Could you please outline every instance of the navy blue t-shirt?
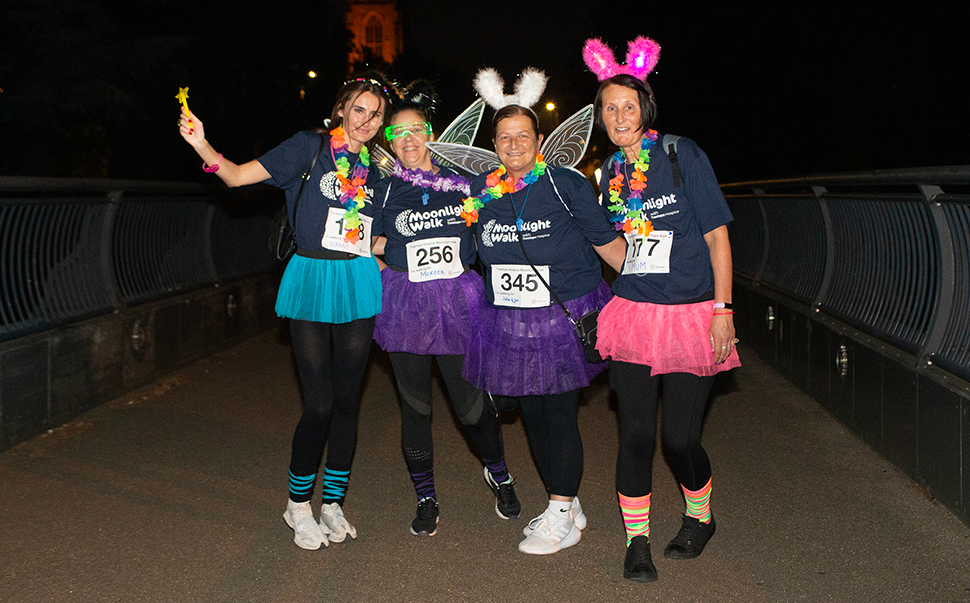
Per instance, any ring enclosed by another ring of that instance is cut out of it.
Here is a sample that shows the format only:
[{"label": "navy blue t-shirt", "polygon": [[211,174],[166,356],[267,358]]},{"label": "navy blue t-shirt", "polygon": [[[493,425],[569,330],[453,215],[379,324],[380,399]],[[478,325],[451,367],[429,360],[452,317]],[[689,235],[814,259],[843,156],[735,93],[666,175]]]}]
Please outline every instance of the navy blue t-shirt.
[{"label": "navy blue t-shirt", "polygon": [[[477,234],[479,241],[478,254],[485,266],[486,294],[490,303],[494,302],[491,268],[492,264],[515,264],[528,266],[521,249],[516,232],[516,218],[520,216],[524,223],[523,246],[535,266],[549,265],[550,269],[550,286],[563,301],[580,297],[594,290],[602,277],[601,264],[591,245],[602,246],[612,242],[618,235],[609,222],[608,213],[598,202],[592,187],[586,178],[573,170],[551,167],[534,183],[513,194],[490,200],[479,211]],[[486,185],[486,172],[472,180],[471,192],[478,195]]]},{"label": "navy blue t-shirt", "polygon": [[[407,269],[406,245],[415,241],[439,237],[460,237],[460,262],[467,266],[475,263],[476,253],[473,232],[460,215],[463,207],[464,193],[460,191],[442,192],[427,188],[429,197],[427,206],[422,203],[423,189],[392,175],[376,184],[374,194],[375,204],[380,207],[387,240],[385,247],[385,261],[389,265]],[[442,166],[437,176],[444,177],[455,175],[454,171]]]},{"label": "navy blue t-shirt", "polygon": [[[664,304],[676,304],[706,298],[713,299],[714,279],[709,250],[703,235],[733,220],[707,156],[694,141],[683,137],[678,140],[677,156],[682,175],[680,186],[674,188],[671,161],[661,144],[662,136],[650,151],[646,187],[642,192],[644,218],[650,220],[655,230],[674,232],[670,255],[670,272],[638,275],[620,275],[612,284],[615,295],[634,301]],[[609,180],[616,174],[610,157],[603,165],[600,185],[604,198],[604,207],[609,205]],[[628,161],[623,163],[624,185],[620,195],[624,201],[629,197],[629,176],[633,174],[635,167]]]},{"label": "navy blue t-shirt", "polygon": [[[318,251],[323,249],[322,240],[330,207],[343,209],[340,199],[340,186],[336,178],[336,169],[330,143],[330,134],[323,134],[324,146],[304,188],[298,209],[298,223],[294,221],[293,210],[302,177],[320,146],[321,135],[313,131],[301,131],[257,159],[272,177],[264,182],[285,190],[290,223],[295,224],[297,246],[302,249]],[[372,233],[378,234],[384,229],[373,203],[373,187],[380,178],[379,170],[372,164],[367,173],[365,207],[359,210],[360,214],[374,218]],[[349,154],[350,178],[359,159],[358,154]]]}]

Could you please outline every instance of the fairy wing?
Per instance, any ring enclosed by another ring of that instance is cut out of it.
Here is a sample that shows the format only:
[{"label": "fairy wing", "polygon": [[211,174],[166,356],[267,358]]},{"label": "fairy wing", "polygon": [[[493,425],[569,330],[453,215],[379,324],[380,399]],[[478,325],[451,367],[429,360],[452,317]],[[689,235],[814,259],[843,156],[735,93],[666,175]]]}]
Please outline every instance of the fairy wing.
[{"label": "fairy wing", "polygon": [[435,142],[429,142],[425,144],[432,153],[474,175],[495,170],[500,166],[500,162],[495,152],[462,144]]},{"label": "fairy wing", "polygon": [[376,165],[382,177],[388,177],[391,173],[395,159],[389,152],[379,145],[374,144],[371,153],[372,158],[371,162]]},{"label": "fairy wing", "polygon": [[591,103],[578,111],[567,119],[546,138],[542,146],[542,153],[547,164],[555,166],[572,168],[582,159],[588,144],[593,125],[593,105]]},{"label": "fairy wing", "polygon": [[463,144],[471,146],[474,143],[484,110],[485,104],[481,98],[477,99],[467,108],[446,128],[438,139],[438,142]]}]

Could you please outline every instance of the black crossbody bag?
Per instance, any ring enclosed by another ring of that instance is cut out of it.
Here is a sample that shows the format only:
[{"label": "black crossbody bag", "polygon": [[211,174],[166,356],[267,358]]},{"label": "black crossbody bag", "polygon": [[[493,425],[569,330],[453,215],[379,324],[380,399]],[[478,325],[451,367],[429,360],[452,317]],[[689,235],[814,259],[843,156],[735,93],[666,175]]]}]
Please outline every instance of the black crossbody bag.
[{"label": "black crossbody bag", "polygon": [[[541,282],[547,289],[564,314],[568,321],[576,328],[587,362],[596,364],[604,361],[596,348],[596,342],[597,322],[599,309],[592,311],[580,317],[578,321],[575,319],[537,269],[528,256],[523,243],[522,231],[517,230],[516,234],[524,257]],[[508,195],[514,212],[515,208],[512,196]],[[558,196],[558,189],[555,190]]]},{"label": "black crossbody bag", "polygon": [[304,187],[324,147],[325,140],[322,134],[319,148],[313,158],[309,167],[302,177],[302,181],[294,205],[294,226],[289,223],[286,203],[284,202],[272,219],[269,240],[269,250],[272,256],[281,261],[287,261],[295,252],[297,248],[295,230],[298,207]]}]

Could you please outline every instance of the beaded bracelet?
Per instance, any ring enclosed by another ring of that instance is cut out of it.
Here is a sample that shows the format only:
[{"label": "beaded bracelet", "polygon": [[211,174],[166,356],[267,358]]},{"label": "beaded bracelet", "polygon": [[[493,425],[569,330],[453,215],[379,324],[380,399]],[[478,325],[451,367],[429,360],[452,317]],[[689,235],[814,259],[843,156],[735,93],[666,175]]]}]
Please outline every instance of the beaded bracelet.
[{"label": "beaded bracelet", "polygon": [[[212,173],[217,172],[220,166],[218,162],[210,166],[203,162],[203,171],[207,173]],[[223,160],[223,156],[220,152],[219,157],[219,161]]]}]

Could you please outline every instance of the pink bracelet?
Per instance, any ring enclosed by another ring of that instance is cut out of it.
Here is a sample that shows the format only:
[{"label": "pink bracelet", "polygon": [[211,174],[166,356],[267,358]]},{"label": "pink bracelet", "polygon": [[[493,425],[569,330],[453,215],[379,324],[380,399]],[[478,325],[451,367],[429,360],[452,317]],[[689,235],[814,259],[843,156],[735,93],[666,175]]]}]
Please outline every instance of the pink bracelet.
[{"label": "pink bracelet", "polygon": [[[208,166],[204,161],[202,168],[204,172],[208,173],[212,173],[217,172],[220,166],[218,162],[212,165],[213,166]],[[219,157],[219,161],[223,160],[223,156],[220,152]]]},{"label": "pink bracelet", "polygon": [[714,312],[714,315],[725,315],[734,314],[733,310],[728,312]]}]

